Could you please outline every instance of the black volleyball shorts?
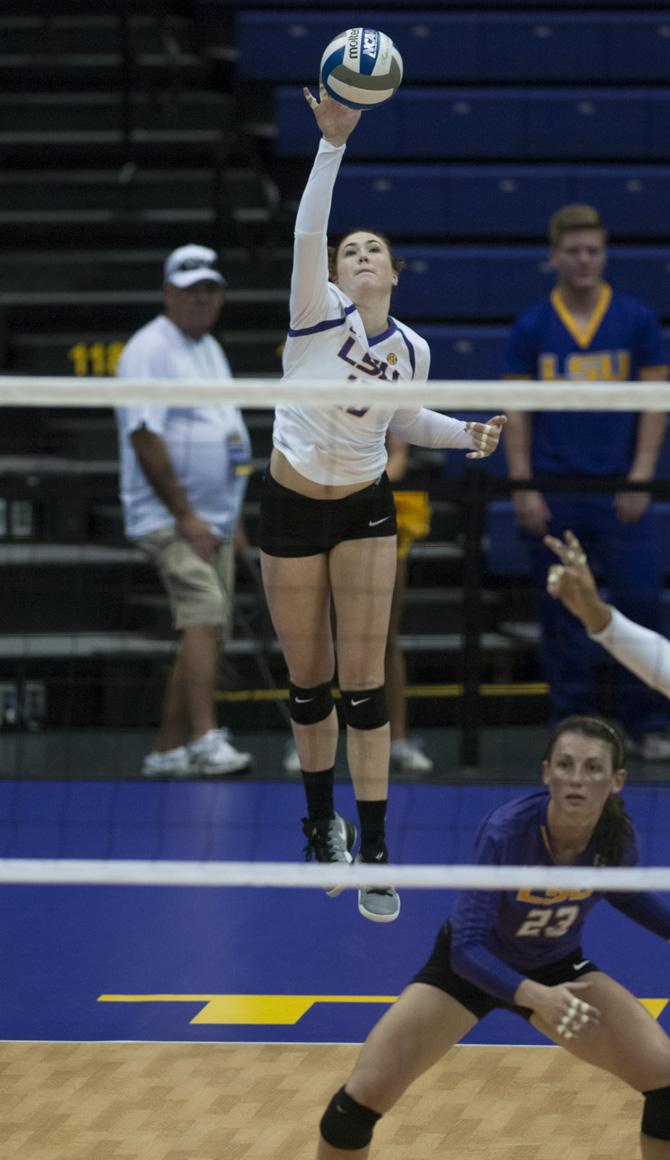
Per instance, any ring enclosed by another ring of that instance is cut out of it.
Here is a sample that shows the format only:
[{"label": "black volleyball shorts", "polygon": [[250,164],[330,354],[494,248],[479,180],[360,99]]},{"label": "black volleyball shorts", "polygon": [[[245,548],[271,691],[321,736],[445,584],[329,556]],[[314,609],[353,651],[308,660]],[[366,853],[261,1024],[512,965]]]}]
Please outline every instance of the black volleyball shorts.
[{"label": "black volleyball shorts", "polygon": [[260,505],[259,546],[268,555],[283,557],[301,557],[327,553],[342,541],[395,535],[397,530],[394,500],[388,477],[385,472],[371,485],[342,499],[334,500],[322,500],[306,497],[277,483],[267,469],[263,480]]},{"label": "black volleyball shorts", "polygon": [[[451,937],[450,925],[446,923],[440,928],[430,958],[410,982],[433,985],[449,994],[480,1019],[494,1009],[503,1008],[512,1011],[528,1020],[533,1013],[530,1009],[498,999],[457,974],[452,968],[450,947]],[[546,967],[526,972],[527,977],[548,986],[575,981],[594,971],[600,970],[596,964],[585,958],[579,947],[572,954]],[[579,964],[579,969],[575,969],[575,964]]]}]

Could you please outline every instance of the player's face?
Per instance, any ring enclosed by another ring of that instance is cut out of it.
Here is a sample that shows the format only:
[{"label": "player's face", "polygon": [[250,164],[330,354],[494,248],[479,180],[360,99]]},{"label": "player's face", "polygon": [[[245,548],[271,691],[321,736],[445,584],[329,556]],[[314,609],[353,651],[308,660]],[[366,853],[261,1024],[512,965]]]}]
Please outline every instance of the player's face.
[{"label": "player's face", "polygon": [[214,327],[223,305],[223,290],[220,284],[209,279],[204,279],[186,288],[179,288],[169,283],[164,286],[164,294],[167,316],[184,334],[193,339],[200,339]]},{"label": "player's face", "polygon": [[577,733],[565,732],[556,739],[550,759],[543,763],[543,781],[549,788],[553,805],[564,816],[578,821],[597,820],[610,794],[621,790],[626,777],[626,770],[613,768],[611,747],[604,741]]},{"label": "player's face", "polygon": [[339,247],[336,258],[337,283],[342,291],[354,302],[358,303],[365,299],[380,293],[389,294],[398,281],[398,276],[392,265],[391,256],[385,242],[374,234],[361,231],[353,233],[344,238]]},{"label": "player's face", "polygon": [[572,291],[585,291],[597,288],[601,281],[606,262],[606,248],[602,232],[597,229],[581,229],[566,232],[558,245],[551,249],[551,264],[556,271],[559,286]]}]

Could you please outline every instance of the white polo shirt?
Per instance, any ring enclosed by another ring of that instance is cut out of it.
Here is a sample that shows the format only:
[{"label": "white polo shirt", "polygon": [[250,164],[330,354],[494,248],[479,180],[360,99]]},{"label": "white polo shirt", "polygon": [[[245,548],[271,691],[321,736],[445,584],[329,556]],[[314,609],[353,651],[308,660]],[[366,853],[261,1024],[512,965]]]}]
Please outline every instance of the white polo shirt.
[{"label": "white polo shirt", "polygon": [[[207,523],[213,533],[223,539],[231,539],[243,500],[250,470],[251,450],[249,436],[239,408],[232,405],[192,407],[164,407],[158,403],[154,406],[116,408],[120,456],[120,487],[126,535],[130,538],[137,538],[174,523],[174,518],[157,496],[141,469],[130,438],[133,432],[144,427],[162,437],[179,481],[197,515]],[[124,378],[203,378],[229,382],[233,374],[219,342],[209,334],[198,340],[190,339],[164,315],[160,315],[136,332],[125,347],[118,364],[117,375]]]}]

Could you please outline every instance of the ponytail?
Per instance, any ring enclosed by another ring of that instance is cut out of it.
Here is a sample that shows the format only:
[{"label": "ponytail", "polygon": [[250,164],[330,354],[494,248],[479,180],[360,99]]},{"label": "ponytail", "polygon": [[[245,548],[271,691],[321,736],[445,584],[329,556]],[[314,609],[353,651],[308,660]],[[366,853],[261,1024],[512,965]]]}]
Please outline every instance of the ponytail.
[{"label": "ponytail", "polygon": [[626,846],[634,841],[634,834],[632,822],[619,793],[610,794],[606,802],[594,833],[596,843],[597,859],[599,865],[619,865],[622,861]]}]

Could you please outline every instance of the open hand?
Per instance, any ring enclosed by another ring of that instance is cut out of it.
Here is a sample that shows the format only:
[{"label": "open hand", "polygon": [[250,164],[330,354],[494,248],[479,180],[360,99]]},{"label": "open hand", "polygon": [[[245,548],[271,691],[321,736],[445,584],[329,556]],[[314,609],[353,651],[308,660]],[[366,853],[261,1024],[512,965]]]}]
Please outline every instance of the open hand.
[{"label": "open hand", "polygon": [[329,97],[324,85],[320,83],[319,90],[319,100],[313,95],[308,87],[303,88],[303,95],[314,115],[323,137],[335,146],[343,145],[360,120],[361,110],[352,109]]}]

